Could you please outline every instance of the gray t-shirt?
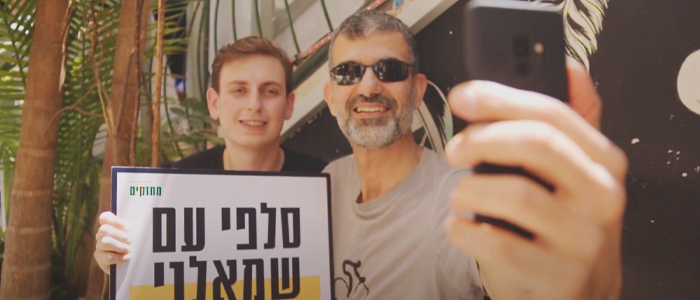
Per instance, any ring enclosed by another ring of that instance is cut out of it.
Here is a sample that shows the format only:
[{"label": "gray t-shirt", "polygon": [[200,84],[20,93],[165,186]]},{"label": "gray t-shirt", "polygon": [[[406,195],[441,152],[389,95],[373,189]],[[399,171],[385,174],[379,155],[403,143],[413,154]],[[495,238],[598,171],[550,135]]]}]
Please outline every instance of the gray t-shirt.
[{"label": "gray t-shirt", "polygon": [[335,295],[337,300],[404,299],[427,299],[434,300],[447,299],[483,300],[483,292],[475,260],[463,253],[449,242],[442,225],[450,212],[449,196],[461,177],[469,171],[451,169],[442,156],[428,149],[424,149],[421,160],[413,173],[394,188],[380,197],[365,203],[356,203],[361,190],[357,170],[353,155],[344,157],[329,164],[323,172],[331,174],[331,181]]}]

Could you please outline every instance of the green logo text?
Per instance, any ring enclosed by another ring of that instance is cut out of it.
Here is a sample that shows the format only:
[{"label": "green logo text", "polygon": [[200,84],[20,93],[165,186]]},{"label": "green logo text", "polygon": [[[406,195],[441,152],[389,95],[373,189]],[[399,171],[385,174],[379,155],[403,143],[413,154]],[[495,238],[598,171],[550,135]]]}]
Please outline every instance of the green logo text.
[{"label": "green logo text", "polygon": [[161,187],[132,187],[134,186],[130,187],[130,195],[135,196],[133,195],[146,196],[161,196]]}]

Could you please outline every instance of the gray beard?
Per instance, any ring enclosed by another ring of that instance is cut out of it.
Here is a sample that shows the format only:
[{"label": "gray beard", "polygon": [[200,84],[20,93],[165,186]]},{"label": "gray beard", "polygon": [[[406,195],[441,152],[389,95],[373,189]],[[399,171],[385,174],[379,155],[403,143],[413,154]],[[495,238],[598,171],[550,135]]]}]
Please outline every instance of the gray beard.
[{"label": "gray beard", "polygon": [[398,116],[372,119],[362,119],[354,120],[350,118],[351,110],[347,109],[345,114],[337,118],[339,126],[346,137],[354,146],[367,149],[373,148],[377,149],[386,147],[394,143],[411,132],[411,127],[413,120],[413,103],[405,105]]}]

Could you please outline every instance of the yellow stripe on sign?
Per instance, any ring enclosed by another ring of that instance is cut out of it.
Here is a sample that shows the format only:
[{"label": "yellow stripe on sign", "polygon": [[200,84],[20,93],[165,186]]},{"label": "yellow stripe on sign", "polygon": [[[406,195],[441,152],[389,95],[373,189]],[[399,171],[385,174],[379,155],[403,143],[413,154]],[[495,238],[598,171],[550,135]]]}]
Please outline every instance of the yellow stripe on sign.
[{"label": "yellow stripe on sign", "polygon": [[[131,286],[129,289],[129,299],[132,300],[174,299],[174,285],[170,284],[159,287],[155,287],[147,285],[141,286]],[[300,290],[298,296],[292,299],[315,300],[321,300],[320,289],[320,277],[302,277],[300,280]],[[185,299],[195,299],[197,295],[197,283],[188,283],[184,285],[184,295]],[[238,280],[233,286],[234,293],[237,299],[243,299],[243,289],[244,285],[242,280]],[[265,300],[272,300],[271,285],[271,279],[266,279],[264,284],[265,288]],[[208,282],[206,286],[206,300],[213,300],[213,282]],[[292,293],[292,282],[290,282],[290,288],[285,290],[281,290],[282,286],[282,280],[280,280],[280,294]],[[221,286],[221,292],[220,294],[223,299],[229,300],[225,292]],[[251,284],[254,297],[256,294],[255,279]]]}]

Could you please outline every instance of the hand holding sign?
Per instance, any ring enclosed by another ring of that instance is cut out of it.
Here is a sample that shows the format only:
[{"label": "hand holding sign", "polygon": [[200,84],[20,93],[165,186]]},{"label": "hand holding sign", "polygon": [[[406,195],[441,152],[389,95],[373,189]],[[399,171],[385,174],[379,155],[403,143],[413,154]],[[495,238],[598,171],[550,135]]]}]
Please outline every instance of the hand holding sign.
[{"label": "hand holding sign", "polygon": [[132,241],[129,239],[127,226],[115,215],[112,212],[108,211],[102,213],[99,217],[100,226],[96,235],[96,245],[94,257],[101,269],[108,274],[110,265],[125,261],[129,259],[129,247]]}]

